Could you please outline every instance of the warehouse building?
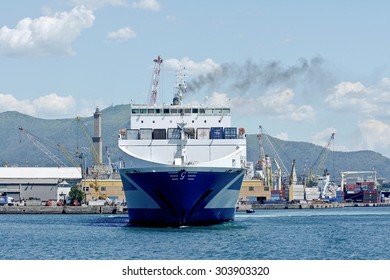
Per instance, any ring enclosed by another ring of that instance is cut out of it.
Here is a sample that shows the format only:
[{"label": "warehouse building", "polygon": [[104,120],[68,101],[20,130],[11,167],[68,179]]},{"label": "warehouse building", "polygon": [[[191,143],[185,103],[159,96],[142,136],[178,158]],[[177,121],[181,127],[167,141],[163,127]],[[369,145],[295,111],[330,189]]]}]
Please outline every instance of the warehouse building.
[{"label": "warehouse building", "polygon": [[81,169],[76,167],[0,167],[0,193],[13,197],[15,201],[38,199],[43,202],[48,201],[57,201],[60,199],[65,197],[73,185],[80,185],[82,176]]}]

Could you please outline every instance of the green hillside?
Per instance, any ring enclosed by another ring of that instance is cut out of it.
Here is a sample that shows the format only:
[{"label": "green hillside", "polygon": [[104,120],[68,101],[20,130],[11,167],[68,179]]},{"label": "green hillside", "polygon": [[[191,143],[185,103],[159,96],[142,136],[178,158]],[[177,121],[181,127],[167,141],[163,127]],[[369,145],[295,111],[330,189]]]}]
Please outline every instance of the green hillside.
[{"label": "green hillside", "polygon": [[[57,119],[51,120],[35,118],[16,112],[5,112],[0,114],[0,152],[0,165],[35,166],[56,166],[55,162],[34,145],[24,132],[20,131],[19,126],[35,136],[37,140],[69,166],[73,164],[57,146],[58,142],[66,147],[70,154],[74,156],[77,148],[87,156],[87,164],[91,163],[90,139],[86,139],[76,118],[68,119]],[[310,143],[289,141],[284,141],[268,136],[273,146],[263,139],[264,153],[282,162],[290,173],[292,159],[296,159],[296,171],[298,175],[307,174],[311,166],[314,173],[322,173],[325,167],[330,172],[333,180],[338,180],[340,176],[340,171],[359,170],[377,170],[377,177],[390,178],[390,159],[372,151],[344,152],[327,151],[323,152],[324,148]],[[107,146],[111,156],[112,162],[117,162],[123,153],[117,148],[117,140],[119,129],[129,126],[129,105],[117,105],[102,110],[102,129],[103,147]],[[259,142],[256,135],[248,135],[247,155],[249,161],[256,162],[259,157]],[[92,137],[93,133],[93,111],[90,117],[80,119],[87,129],[87,133]],[[103,161],[106,161],[105,147]],[[322,152],[323,157],[317,159]]]},{"label": "green hillside", "polygon": [[[0,161],[2,165],[33,166],[55,166],[56,164],[31,141],[24,132],[19,130],[20,127],[29,132],[38,141],[69,166],[73,164],[67,157],[58,147],[57,144],[63,144],[71,155],[75,155],[77,148],[87,156],[87,162],[90,163],[92,158],[91,153],[90,138],[86,139],[82,127],[76,119],[58,119],[50,120],[35,118],[16,112],[5,112],[0,114],[0,125],[2,128],[0,132],[1,141],[0,142]],[[119,150],[117,147],[117,136],[120,128],[128,126],[128,105],[120,105],[107,108],[101,111],[102,115],[102,129],[103,147],[107,146],[114,162],[119,158]],[[87,133],[92,137],[93,133],[93,112],[91,112],[91,117],[79,118],[86,128]]]}]

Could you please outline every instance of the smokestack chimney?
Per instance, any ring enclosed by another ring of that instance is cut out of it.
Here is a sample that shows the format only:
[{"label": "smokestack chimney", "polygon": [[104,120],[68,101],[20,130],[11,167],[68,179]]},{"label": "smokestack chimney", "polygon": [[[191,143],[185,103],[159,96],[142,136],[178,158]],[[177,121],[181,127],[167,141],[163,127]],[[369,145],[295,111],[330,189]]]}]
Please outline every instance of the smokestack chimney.
[{"label": "smokestack chimney", "polygon": [[95,112],[94,115],[94,135],[92,138],[94,149],[97,153],[98,157],[97,159],[94,159],[94,161],[98,160],[98,162],[94,162],[95,165],[101,165],[102,163],[102,146],[101,127],[101,113],[98,107],[97,107]]}]

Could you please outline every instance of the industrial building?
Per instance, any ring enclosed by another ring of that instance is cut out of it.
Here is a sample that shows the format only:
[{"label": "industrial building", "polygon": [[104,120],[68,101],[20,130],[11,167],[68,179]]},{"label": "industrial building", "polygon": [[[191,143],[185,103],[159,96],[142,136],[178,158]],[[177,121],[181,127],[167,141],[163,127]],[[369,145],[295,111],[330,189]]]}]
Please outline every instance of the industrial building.
[{"label": "industrial building", "polygon": [[82,190],[85,194],[86,202],[100,199],[104,199],[108,198],[112,201],[117,202],[125,202],[125,197],[122,183],[121,179],[83,179],[81,183]]},{"label": "industrial building", "polygon": [[48,201],[57,201],[62,198],[62,199],[69,193],[70,189],[73,185],[80,185],[81,179],[82,177],[81,168],[71,167],[0,167],[0,193],[13,197],[15,201],[38,199],[43,202]]}]

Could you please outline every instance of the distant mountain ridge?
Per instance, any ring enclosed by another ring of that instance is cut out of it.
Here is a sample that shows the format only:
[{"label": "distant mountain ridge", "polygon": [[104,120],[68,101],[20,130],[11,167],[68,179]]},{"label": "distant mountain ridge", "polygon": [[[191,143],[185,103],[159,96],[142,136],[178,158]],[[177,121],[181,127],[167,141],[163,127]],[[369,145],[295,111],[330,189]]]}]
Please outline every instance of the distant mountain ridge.
[{"label": "distant mountain ridge", "polygon": [[[53,161],[33,144],[19,128],[20,126],[35,136],[37,140],[69,166],[73,166],[71,162],[58,147],[57,144],[61,144],[66,147],[70,154],[74,155],[77,148],[87,155],[87,164],[91,163],[91,152],[88,140],[83,135],[76,118],[62,119],[42,119],[33,117],[14,111],[0,113],[0,165],[35,166],[56,166]],[[322,172],[319,168],[328,170],[336,181],[340,176],[340,171],[359,170],[369,171],[373,169],[377,171],[377,177],[390,178],[390,159],[372,151],[343,152],[327,151],[323,153],[323,158],[317,162],[317,166],[312,166],[324,148],[320,146],[305,142],[285,141],[268,136],[272,145],[263,139],[264,152],[273,159],[281,161],[289,173],[292,160],[296,159],[296,171],[298,175],[305,173],[312,167],[313,171]],[[117,146],[117,139],[119,130],[129,126],[129,105],[116,105],[101,110],[102,116],[102,129],[103,147],[107,146],[113,162],[118,161],[123,154]],[[257,135],[248,134],[247,156],[249,161],[257,162],[260,150]],[[92,138],[93,135],[93,111],[90,117],[81,118]],[[103,161],[107,163],[104,147],[103,154]],[[321,162],[323,166],[318,166]]]}]

